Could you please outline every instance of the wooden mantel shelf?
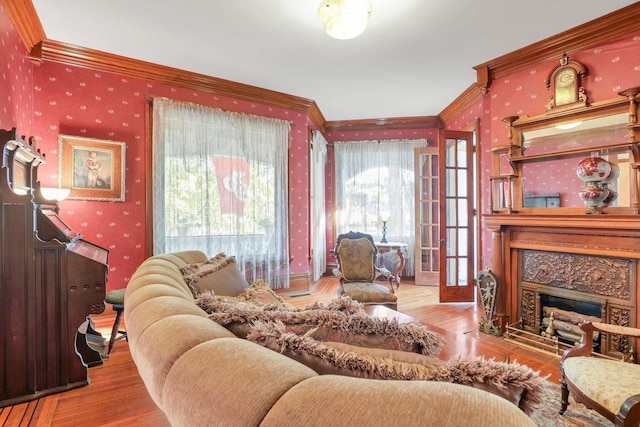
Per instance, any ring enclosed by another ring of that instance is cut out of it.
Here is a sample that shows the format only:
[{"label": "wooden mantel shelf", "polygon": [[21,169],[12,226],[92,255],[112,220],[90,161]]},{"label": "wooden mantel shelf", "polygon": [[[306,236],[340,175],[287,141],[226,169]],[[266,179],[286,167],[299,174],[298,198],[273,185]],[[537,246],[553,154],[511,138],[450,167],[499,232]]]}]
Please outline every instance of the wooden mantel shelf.
[{"label": "wooden mantel shelf", "polygon": [[[543,215],[521,214],[485,214],[483,218],[487,227],[491,230],[495,230],[505,226],[515,226],[538,227],[569,229],[575,229],[575,228],[592,230],[601,229],[614,231],[625,230],[640,230],[640,215],[612,215],[608,214],[596,215]],[[640,241],[638,247],[640,251]]]}]

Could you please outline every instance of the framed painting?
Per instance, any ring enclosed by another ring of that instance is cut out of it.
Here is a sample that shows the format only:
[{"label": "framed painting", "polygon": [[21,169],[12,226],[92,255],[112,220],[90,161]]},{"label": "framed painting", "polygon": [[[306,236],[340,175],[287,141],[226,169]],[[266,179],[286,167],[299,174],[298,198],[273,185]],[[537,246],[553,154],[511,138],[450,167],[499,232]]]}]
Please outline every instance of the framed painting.
[{"label": "framed painting", "polygon": [[126,144],[121,142],[63,135],[59,135],[58,139],[59,143],[59,184],[61,188],[70,188],[70,193],[68,199],[106,201],[125,201],[125,158]]}]

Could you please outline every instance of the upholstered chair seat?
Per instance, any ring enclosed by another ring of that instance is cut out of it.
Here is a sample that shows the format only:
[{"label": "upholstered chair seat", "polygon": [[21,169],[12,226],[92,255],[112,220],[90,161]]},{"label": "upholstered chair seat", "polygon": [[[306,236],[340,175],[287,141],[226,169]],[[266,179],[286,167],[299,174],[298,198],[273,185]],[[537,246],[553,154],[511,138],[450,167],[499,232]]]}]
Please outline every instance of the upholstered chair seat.
[{"label": "upholstered chair seat", "polygon": [[575,400],[600,413],[617,426],[640,426],[640,365],[619,360],[608,359],[593,354],[593,336],[594,330],[606,333],[609,337],[618,336],[627,336],[631,339],[640,337],[640,329],[607,324],[596,322],[585,322],[579,326],[585,332],[583,341],[579,346],[566,350],[560,362],[562,393],[561,414],[565,412],[569,403],[569,392],[573,394]]},{"label": "upholstered chair seat", "polygon": [[[333,274],[341,280],[337,290],[339,297],[348,297],[364,304],[377,304],[390,306],[393,310],[397,308],[397,298],[394,292],[391,272],[387,269],[375,267],[377,251],[372,236],[364,233],[350,231],[349,233],[339,235],[334,253],[338,261],[338,268],[334,269]],[[378,278],[383,278],[386,284],[374,283]]]}]

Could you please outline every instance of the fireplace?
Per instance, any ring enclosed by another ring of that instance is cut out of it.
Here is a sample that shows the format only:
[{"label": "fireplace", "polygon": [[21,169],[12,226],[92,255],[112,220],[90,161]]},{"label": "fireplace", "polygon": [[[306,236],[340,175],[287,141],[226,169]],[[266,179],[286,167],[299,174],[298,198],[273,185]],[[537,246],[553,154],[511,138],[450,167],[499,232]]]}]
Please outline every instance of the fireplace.
[{"label": "fireplace", "polygon": [[[543,336],[550,338],[556,337],[561,342],[568,345],[576,345],[583,341],[583,333],[578,324],[587,320],[598,322],[602,321],[601,317],[603,310],[602,304],[586,301],[574,300],[547,294],[542,294],[540,299],[542,308],[538,318],[540,323],[538,333]],[[594,337],[594,348],[600,353],[600,337],[597,333]]]},{"label": "fireplace", "polygon": [[[616,325],[638,327],[638,284],[640,253],[640,217],[588,216],[545,216],[496,214],[484,216],[486,223],[492,231],[494,252],[493,269],[499,280],[496,309],[497,321],[508,337],[523,333],[535,340],[553,331],[557,327],[548,328],[549,311],[553,311],[578,320],[594,320]],[[619,357],[636,348],[636,343],[614,336],[599,336],[600,350],[603,354]],[[556,333],[552,340],[557,342],[558,351],[575,344],[577,328],[562,324],[570,332]]]}]

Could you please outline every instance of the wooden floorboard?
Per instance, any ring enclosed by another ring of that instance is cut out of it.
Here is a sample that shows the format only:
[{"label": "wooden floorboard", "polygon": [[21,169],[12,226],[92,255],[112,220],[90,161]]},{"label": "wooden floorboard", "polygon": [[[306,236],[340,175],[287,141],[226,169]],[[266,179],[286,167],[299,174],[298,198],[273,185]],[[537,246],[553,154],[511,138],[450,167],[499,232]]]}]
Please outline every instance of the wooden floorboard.
[{"label": "wooden floorboard", "polygon": [[[100,426],[147,426],[159,427],[170,426],[165,416],[155,405],[145,389],[131,358],[126,340],[116,341],[110,357],[103,365],[89,369],[90,384],[85,387],[45,397],[38,400],[0,409],[0,426],[57,427]],[[447,341],[439,357],[446,359],[460,355],[477,355],[498,360],[515,360],[537,370],[557,383],[559,378],[558,357],[529,349],[499,337],[479,332],[478,326],[483,314],[474,303],[440,304],[438,300],[438,288],[429,286],[415,286],[412,282],[404,281],[397,291],[399,311],[412,317],[444,336]],[[336,297],[335,289],[337,285],[335,278],[326,277],[317,282],[309,292],[281,293],[286,300],[297,306],[302,306],[317,301],[326,302]],[[116,314],[108,307],[103,314],[93,316],[97,329],[105,336],[109,335]]]}]

